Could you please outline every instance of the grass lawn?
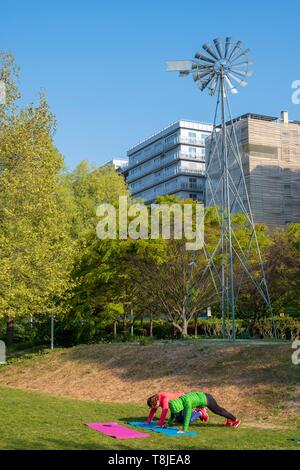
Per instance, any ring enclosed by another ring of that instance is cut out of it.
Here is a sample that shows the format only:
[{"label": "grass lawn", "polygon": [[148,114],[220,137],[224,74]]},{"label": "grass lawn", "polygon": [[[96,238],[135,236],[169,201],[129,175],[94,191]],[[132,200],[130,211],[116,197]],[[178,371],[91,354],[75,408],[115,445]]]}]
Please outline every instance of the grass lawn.
[{"label": "grass lawn", "polygon": [[300,450],[300,445],[286,439],[300,434],[299,427],[299,418],[291,419],[282,422],[280,416],[277,419],[282,428],[271,429],[268,425],[266,429],[253,427],[245,421],[239,429],[228,429],[223,426],[224,420],[220,418],[211,416],[210,422],[206,424],[196,424],[189,428],[198,432],[198,436],[176,437],[169,437],[150,432],[150,438],[140,439],[118,440],[103,435],[86,427],[82,423],[92,421],[116,421],[122,424],[128,420],[143,420],[147,411],[146,407],[142,405],[115,403],[100,403],[83,401],[67,398],[56,397],[38,392],[32,392],[0,387],[0,449],[84,449],[128,450],[135,449],[176,449],[180,450],[207,449],[283,449]]}]

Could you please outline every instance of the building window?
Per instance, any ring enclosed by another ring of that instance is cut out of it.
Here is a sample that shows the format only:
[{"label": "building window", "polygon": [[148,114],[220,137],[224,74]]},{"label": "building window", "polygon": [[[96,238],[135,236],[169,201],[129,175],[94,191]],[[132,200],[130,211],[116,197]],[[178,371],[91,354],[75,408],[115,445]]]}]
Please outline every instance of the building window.
[{"label": "building window", "polygon": [[194,158],[196,157],[196,148],[194,147],[189,147],[188,154],[189,152],[189,157]]},{"label": "building window", "polygon": [[194,142],[196,141],[197,137],[197,133],[195,132],[188,132],[188,139]]},{"label": "building window", "polygon": [[194,193],[190,193],[189,195],[189,199],[190,198],[194,200],[197,200],[197,194]]},{"label": "building window", "polygon": [[177,136],[178,135],[174,134],[170,136],[166,138],[165,138],[164,142],[166,146],[174,144],[176,141]]}]

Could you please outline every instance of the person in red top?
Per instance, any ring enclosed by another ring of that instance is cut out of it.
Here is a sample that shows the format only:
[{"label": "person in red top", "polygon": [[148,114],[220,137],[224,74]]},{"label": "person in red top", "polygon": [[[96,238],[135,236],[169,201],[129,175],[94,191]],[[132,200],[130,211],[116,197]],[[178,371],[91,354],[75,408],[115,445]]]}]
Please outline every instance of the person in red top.
[{"label": "person in red top", "polygon": [[[163,408],[162,409],[161,415],[158,422],[158,426],[163,426],[168,412],[169,401],[178,398],[185,394],[182,392],[160,392],[152,396],[147,399],[147,404],[150,408],[150,412],[146,422],[149,423],[152,421],[159,407]],[[204,421],[208,421],[208,416],[205,409],[200,410],[200,419]]]}]

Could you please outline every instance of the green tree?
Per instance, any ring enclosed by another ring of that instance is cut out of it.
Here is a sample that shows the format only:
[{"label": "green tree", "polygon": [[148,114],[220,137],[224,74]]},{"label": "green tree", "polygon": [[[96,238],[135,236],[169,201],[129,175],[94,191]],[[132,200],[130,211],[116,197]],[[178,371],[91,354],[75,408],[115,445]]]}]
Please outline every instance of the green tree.
[{"label": "green tree", "polygon": [[289,315],[300,319],[300,246],[299,242],[300,238],[300,224],[294,224],[282,229],[277,229],[272,234],[272,244],[266,252],[267,261],[266,262],[266,272],[268,277],[270,288],[270,293],[274,311],[277,315],[282,314]]},{"label": "green tree", "polygon": [[127,275],[122,270],[120,259],[120,242],[116,240],[98,240],[96,232],[97,221],[96,210],[100,203],[109,203],[118,206],[119,196],[128,196],[128,191],[124,178],[110,165],[99,168],[91,167],[87,161],[82,161],[73,172],[65,173],[62,178],[62,187],[66,188],[72,196],[70,203],[73,209],[72,236],[76,244],[76,254],[74,268],[72,272],[73,286],[70,290],[70,317],[89,322],[91,331],[95,333],[100,326],[115,319],[124,312],[124,305],[128,303],[125,292],[125,280]]},{"label": "green tree", "polygon": [[[0,255],[1,259],[0,282],[0,315],[8,315],[8,344],[12,339],[12,319],[17,316],[31,316],[53,312],[55,300],[62,296],[69,284],[69,276],[73,261],[73,244],[69,234],[70,228],[67,214],[63,199],[65,195],[59,184],[59,174],[63,167],[63,159],[53,144],[52,136],[55,128],[55,121],[45,99],[42,95],[39,104],[4,117],[0,122]],[[54,307],[57,314],[58,305]]]},{"label": "green tree", "polygon": [[119,196],[127,196],[128,192],[124,177],[114,169],[113,165],[106,165],[100,168],[96,168],[90,165],[88,161],[82,160],[73,172],[67,172],[62,175],[61,185],[73,196],[69,203],[72,207],[73,219],[73,237],[81,244],[85,245],[91,234],[93,239],[96,235],[95,228],[98,221],[96,214],[97,206],[102,203],[108,203],[117,206]]},{"label": "green tree", "polygon": [[[146,311],[151,317],[158,316],[167,320],[183,337],[187,335],[188,326],[192,319],[206,306],[211,293],[210,287],[199,281],[206,263],[202,250],[191,252],[186,249],[186,239],[179,240],[173,239],[173,226],[174,220],[171,216],[171,239],[169,240],[144,241],[144,250],[139,249],[135,255],[130,254],[132,260],[128,259],[128,264],[133,264],[135,268],[134,280],[138,287],[137,298],[137,304],[142,311]],[[189,203],[195,207],[196,203],[191,200],[179,200],[177,196],[158,197],[157,203],[170,205],[177,203],[183,205]]]},{"label": "green tree", "polygon": [[6,101],[5,105],[0,105],[0,121],[3,122],[3,120],[7,119],[15,112],[18,107],[17,104],[17,100],[22,96],[18,88],[17,84],[19,77],[19,68],[15,62],[12,52],[0,51],[0,80],[5,83],[6,95]]}]

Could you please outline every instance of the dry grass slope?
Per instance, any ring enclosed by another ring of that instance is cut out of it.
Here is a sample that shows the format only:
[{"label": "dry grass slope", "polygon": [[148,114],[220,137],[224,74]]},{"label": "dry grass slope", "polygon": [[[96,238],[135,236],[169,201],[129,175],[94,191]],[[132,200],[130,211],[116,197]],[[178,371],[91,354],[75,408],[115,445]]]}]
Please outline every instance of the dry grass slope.
[{"label": "dry grass slope", "polygon": [[85,400],[94,400],[103,402],[144,403],[146,397],[160,390],[178,390],[186,392],[193,390],[204,390],[214,394],[219,401],[235,413],[251,420],[258,416],[264,421],[284,405],[286,413],[299,413],[300,397],[300,389],[299,384],[300,368],[291,364],[291,347],[287,344],[238,344],[234,345],[200,342],[190,343],[155,343],[145,346],[133,343],[84,345],[69,349],[59,350],[29,360],[24,358],[0,368],[0,384],[14,388],[36,390],[60,396],[67,396]]}]

